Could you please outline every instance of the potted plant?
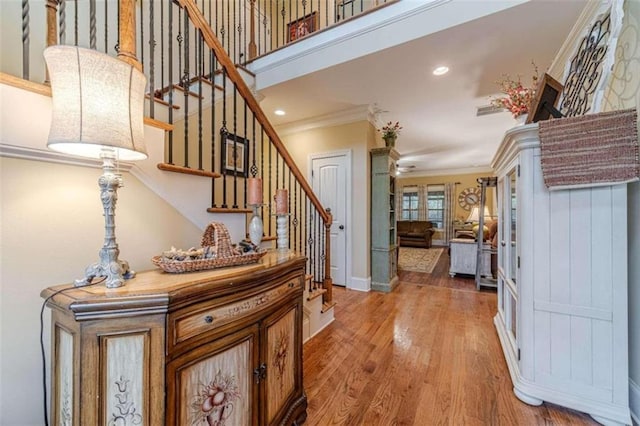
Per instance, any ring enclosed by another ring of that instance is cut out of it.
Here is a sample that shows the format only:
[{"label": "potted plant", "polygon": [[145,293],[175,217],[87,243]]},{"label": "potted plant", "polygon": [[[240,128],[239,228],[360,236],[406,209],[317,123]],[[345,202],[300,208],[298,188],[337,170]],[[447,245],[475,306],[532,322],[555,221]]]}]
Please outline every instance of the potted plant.
[{"label": "potted plant", "polygon": [[400,126],[398,121],[395,122],[395,125],[391,120],[387,124],[380,129],[377,130],[382,133],[382,137],[385,141],[385,147],[395,147],[395,142],[399,133],[403,126]]}]

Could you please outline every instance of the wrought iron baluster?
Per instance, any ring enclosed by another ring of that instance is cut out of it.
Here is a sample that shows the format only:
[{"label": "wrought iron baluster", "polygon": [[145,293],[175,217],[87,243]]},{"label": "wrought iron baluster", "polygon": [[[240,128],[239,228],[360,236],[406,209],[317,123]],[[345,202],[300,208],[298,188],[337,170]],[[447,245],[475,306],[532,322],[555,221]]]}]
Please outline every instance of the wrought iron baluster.
[{"label": "wrought iron baluster", "polygon": [[120,14],[120,1],[116,2],[116,10],[117,8],[116,15],[117,16],[116,23],[117,30],[116,33],[116,44],[114,48],[115,52],[119,54],[120,48],[120,18],[119,20]]},{"label": "wrought iron baluster", "polygon": [[[228,135],[227,124],[227,109],[226,105],[227,101],[226,99],[227,87],[227,79],[226,68],[222,67],[223,85],[223,115],[222,128],[220,133],[221,143],[221,150],[224,144],[225,151],[226,153],[227,133]],[[223,176],[222,181],[222,198],[223,196],[222,208],[227,208],[227,179],[228,175],[221,165],[221,172]],[[221,152],[221,159],[224,163],[224,156],[222,156],[222,150]]]},{"label": "wrought iron baluster", "polygon": [[[209,50],[210,56],[210,79],[212,84],[211,97],[211,167],[211,171],[215,173],[215,153],[216,149],[215,138],[216,133],[214,129],[216,125],[215,102],[215,91],[216,89],[214,73],[217,68],[217,59],[212,50]],[[216,208],[216,199],[215,195],[216,191],[216,180],[212,178],[211,187],[211,206]]]},{"label": "wrought iron baluster", "polygon": [[[290,168],[288,168],[288,204],[291,214],[292,199],[292,194],[291,179],[292,173]],[[292,217],[296,217],[291,215],[288,218],[288,236],[289,236],[288,240],[289,248],[294,248],[294,245],[292,243],[291,224],[292,226],[291,219]],[[295,215],[295,212],[292,213]]]},{"label": "wrought iron baluster", "polygon": [[59,38],[58,42],[62,45],[66,44],[66,0],[59,0],[59,8],[58,12],[59,18]]},{"label": "wrought iron baluster", "polygon": [[[155,38],[154,25],[155,17],[154,2],[153,0],[149,2],[149,68],[150,68],[148,73],[149,77],[149,89],[150,99],[149,110],[151,118],[155,118],[155,103],[154,99],[155,85],[155,74],[154,57],[156,41]],[[143,3],[141,0],[141,5]]]},{"label": "wrought iron baluster", "polygon": [[[265,170],[264,165],[264,130],[261,125],[260,128],[260,135],[261,139],[260,150],[260,164],[261,162],[260,171],[260,176],[264,185],[265,180],[264,171]],[[264,218],[264,211],[264,206],[261,206],[261,217]],[[268,196],[266,200],[268,204],[269,202],[269,198]]]},{"label": "wrought iron baluster", "polygon": [[104,52],[108,54],[108,3],[106,0],[104,3],[104,26],[105,30],[104,35]]},{"label": "wrought iron baluster", "polygon": [[230,44],[231,42],[231,33],[233,33],[233,25],[231,24],[230,15],[230,11],[231,7],[227,4],[227,20],[226,27],[228,32],[229,30],[229,34],[227,38],[227,45],[226,50],[228,54],[231,52]]},{"label": "wrought iron baluster", "polygon": [[[167,42],[168,48],[168,81],[167,85],[168,89],[168,114],[169,124],[173,124],[173,83],[172,85],[173,77],[173,6],[174,8],[173,0],[166,0],[168,3],[168,38]],[[174,164],[173,159],[173,131],[169,131],[168,138],[168,164]],[[179,23],[180,19],[178,19]]]},{"label": "wrought iron baluster", "polygon": [[270,137],[268,140],[268,166],[269,170],[267,178],[269,183],[268,185],[269,203],[268,201],[269,219],[269,235],[272,235],[272,206],[273,202],[272,181],[272,142]]},{"label": "wrought iron baluster", "polygon": [[283,0],[282,7],[280,14],[282,18],[282,45],[286,44],[287,40],[285,17],[286,12],[285,11],[285,5],[284,0]]},{"label": "wrought iron baluster", "polygon": [[233,208],[236,209],[238,208],[238,203],[237,199],[238,197],[237,190],[238,160],[237,137],[237,99],[238,95],[237,88],[236,84],[234,82],[233,105],[233,170]]},{"label": "wrought iron baluster", "polygon": [[239,30],[237,31],[236,19],[237,15],[236,6],[236,1],[232,1],[233,9],[233,21],[230,27],[234,30],[233,35],[233,54],[228,50],[229,57],[230,55],[235,65],[238,63],[237,48],[238,43],[237,36],[239,36]]},{"label": "wrought iron baluster", "polygon": [[298,213],[298,202],[299,202],[297,194],[298,184],[297,180],[294,180],[293,187],[293,199],[292,218],[293,216],[292,222],[294,229],[292,234],[290,234],[290,240],[294,241],[291,246],[293,250],[297,250],[296,249],[298,238],[298,226],[299,222]]},{"label": "wrought iron baluster", "polygon": [[276,189],[278,188],[279,172],[279,161],[280,155],[277,151],[275,157],[275,185]]},{"label": "wrought iron baluster", "polygon": [[[251,146],[249,145],[247,129],[247,117],[248,119],[247,110],[247,105],[246,100],[243,100],[244,106],[244,132],[243,134],[245,138],[246,145],[244,150],[250,150]],[[248,164],[245,164],[243,157],[244,174],[245,178],[243,180],[243,192],[244,208],[247,208],[247,177],[249,176],[249,172],[246,168]],[[245,152],[244,155],[247,156],[249,155],[249,152]]]},{"label": "wrought iron baluster", "polygon": [[96,35],[96,0],[89,0],[90,18],[89,22],[90,40],[90,48],[95,50],[97,48]]},{"label": "wrought iron baluster", "polygon": [[183,90],[184,96],[184,156],[183,163],[184,167],[189,167],[189,87],[189,77],[190,73],[189,68],[190,56],[189,49],[190,33],[188,11],[185,9],[183,14],[184,22],[183,28],[184,32],[184,65],[182,78],[180,84]]},{"label": "wrought iron baluster", "polygon": [[22,59],[23,79],[29,80],[29,67],[30,37],[30,25],[29,27],[30,15],[29,4],[28,0],[22,0]]},{"label": "wrought iron baluster", "polygon": [[138,56],[143,69],[144,69],[145,60],[144,47],[144,39],[145,41],[144,32],[144,16],[143,1],[139,1],[140,7],[139,17],[140,29],[140,48],[139,46],[140,51]]},{"label": "wrought iron baluster", "polygon": [[74,0],[74,26],[75,24],[74,33],[74,45],[78,47],[78,30],[79,26],[78,21],[78,0]]},{"label": "wrought iron baluster", "polygon": [[[201,70],[197,73],[198,95],[198,169],[203,171],[203,117],[204,113],[203,108],[203,76],[201,71],[203,60],[203,53],[202,49],[203,43],[203,34],[198,30],[196,30],[197,38],[197,43],[196,58],[198,62],[196,65]],[[210,107],[214,110],[214,104]]]}]

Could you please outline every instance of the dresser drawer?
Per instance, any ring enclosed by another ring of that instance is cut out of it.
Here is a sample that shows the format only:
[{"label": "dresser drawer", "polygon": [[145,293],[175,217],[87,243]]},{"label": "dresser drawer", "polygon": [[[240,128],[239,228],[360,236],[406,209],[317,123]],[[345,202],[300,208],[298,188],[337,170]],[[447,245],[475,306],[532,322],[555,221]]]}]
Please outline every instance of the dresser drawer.
[{"label": "dresser drawer", "polygon": [[170,316],[170,335],[170,345],[175,346],[204,333],[210,332],[228,324],[242,319],[276,304],[281,300],[302,290],[302,279],[295,278],[263,291],[232,302],[217,305],[211,304],[201,309],[190,307],[180,310]]}]

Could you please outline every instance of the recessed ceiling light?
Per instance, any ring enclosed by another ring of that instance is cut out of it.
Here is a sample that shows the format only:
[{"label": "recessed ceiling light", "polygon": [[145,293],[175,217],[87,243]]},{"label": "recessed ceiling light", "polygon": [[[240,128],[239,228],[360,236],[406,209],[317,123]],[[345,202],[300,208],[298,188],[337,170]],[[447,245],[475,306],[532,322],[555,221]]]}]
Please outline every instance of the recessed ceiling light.
[{"label": "recessed ceiling light", "polygon": [[436,68],[435,68],[432,73],[437,76],[443,75],[447,73],[449,70],[449,68],[445,66],[440,66]]},{"label": "recessed ceiling light", "polygon": [[287,113],[283,110],[279,109],[277,110],[275,110],[274,113],[279,116],[283,116]]}]

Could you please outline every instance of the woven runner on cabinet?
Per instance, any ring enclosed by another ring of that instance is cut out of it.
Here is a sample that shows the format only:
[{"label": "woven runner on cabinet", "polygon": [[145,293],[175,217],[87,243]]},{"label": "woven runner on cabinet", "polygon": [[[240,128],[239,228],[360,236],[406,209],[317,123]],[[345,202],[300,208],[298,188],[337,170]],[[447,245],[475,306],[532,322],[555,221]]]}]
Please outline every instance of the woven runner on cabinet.
[{"label": "woven runner on cabinet", "polygon": [[635,181],[640,178],[640,167],[637,125],[637,113],[635,109],[630,109],[543,121],[539,122],[539,134],[541,146],[541,156],[542,170],[545,184],[550,190],[618,184]]}]

